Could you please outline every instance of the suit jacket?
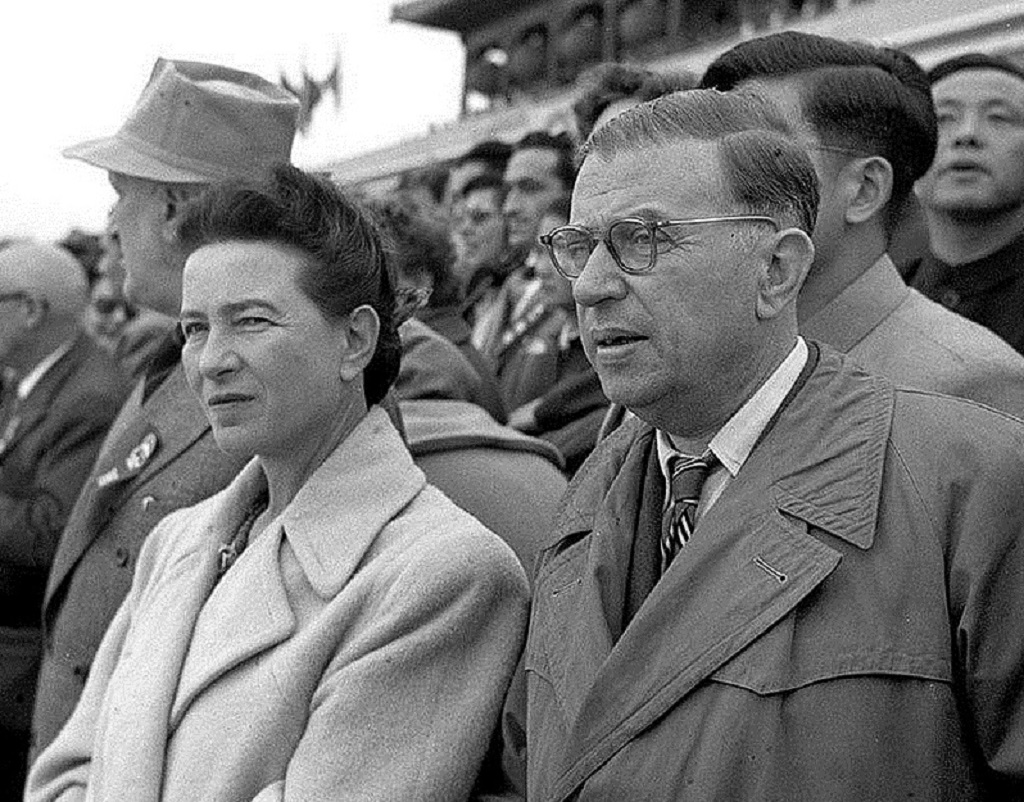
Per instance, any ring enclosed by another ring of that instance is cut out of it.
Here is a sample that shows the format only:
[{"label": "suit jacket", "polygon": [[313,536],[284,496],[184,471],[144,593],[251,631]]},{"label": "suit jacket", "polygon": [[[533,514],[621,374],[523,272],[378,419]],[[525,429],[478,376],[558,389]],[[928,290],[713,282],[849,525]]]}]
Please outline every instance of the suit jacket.
[{"label": "suit jacket", "polygon": [[233,534],[265,482],[257,459],[222,494],[164,520],[144,548],[134,586],[103,642],[82,700],[64,731],[33,767],[27,800],[272,800],[458,800],[468,796],[521,646],[528,598],[525,575],[506,545],[427,483],[379,407],[370,414],[314,473],[281,515],[259,534],[215,587],[217,547]]},{"label": "suit jacket", "polygon": [[77,495],[90,470],[101,443],[127,393],[127,384],[113,359],[83,332],[18,405],[0,449],[0,728],[28,731],[41,649],[39,613],[47,574],[61,530]]},{"label": "suit jacket", "polygon": [[633,537],[657,537],[663,483],[658,474],[641,489],[657,467],[651,427],[633,418],[602,443],[571,484],[552,542],[539,559],[525,662],[526,707],[510,696],[506,733],[514,756],[522,746],[515,733],[525,731],[528,797],[533,802],[610,799],[715,800],[1019,799],[1024,792],[1024,571],[1024,422],[974,403],[919,391],[897,390],[823,348],[819,362],[732,482],[698,523],[691,539],[623,630],[622,626]]},{"label": "suit jacket", "polygon": [[801,326],[801,333],[806,337],[827,343],[850,357],[870,371],[885,376],[900,386],[936,391],[981,402],[1024,418],[1024,358],[1005,341],[988,329],[946,308],[907,286],[888,257],[884,256],[824,308]]},{"label": "suit jacket", "polygon": [[217,447],[206,417],[189,389],[179,365],[143,404],[141,382],[125,404],[103,444],[97,460],[71,512],[57,548],[47,584],[43,607],[44,651],[33,718],[34,755],[55,737],[75,706],[100,641],[129,588],[138,553],[149,531],[169,512],[194,504],[225,487],[244,465],[244,461],[227,455]]}]

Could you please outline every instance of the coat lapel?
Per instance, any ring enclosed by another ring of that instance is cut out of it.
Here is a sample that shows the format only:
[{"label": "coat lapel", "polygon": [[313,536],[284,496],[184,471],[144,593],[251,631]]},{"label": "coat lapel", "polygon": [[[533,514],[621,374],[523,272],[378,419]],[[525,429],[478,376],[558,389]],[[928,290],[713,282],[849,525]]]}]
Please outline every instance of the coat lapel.
[{"label": "coat lapel", "polygon": [[183,714],[199,694],[225,673],[290,636],[294,630],[295,620],[280,572],[278,556],[282,532],[279,524],[273,522],[250,545],[235,564],[214,587],[219,546],[231,538],[265,484],[258,462],[253,460],[228,488],[217,497],[218,506],[206,527],[202,551],[204,565],[214,567],[202,573],[210,578],[205,589],[206,598],[195,622],[170,716],[173,731]]},{"label": "coat lapel", "polygon": [[[375,407],[304,485],[288,507],[260,533],[211,592],[212,579],[205,590],[210,595],[196,621],[171,714],[171,728],[176,727],[191,705],[221,677],[284,641],[295,632],[297,622],[289,594],[305,592],[287,585],[281,569],[282,551],[288,548],[298,563],[311,590],[327,603],[341,591],[363,560],[380,532],[427,484],[383,410]],[[218,506],[206,527],[204,562],[215,566],[218,546],[232,536],[266,481],[256,459],[215,500]]]}]

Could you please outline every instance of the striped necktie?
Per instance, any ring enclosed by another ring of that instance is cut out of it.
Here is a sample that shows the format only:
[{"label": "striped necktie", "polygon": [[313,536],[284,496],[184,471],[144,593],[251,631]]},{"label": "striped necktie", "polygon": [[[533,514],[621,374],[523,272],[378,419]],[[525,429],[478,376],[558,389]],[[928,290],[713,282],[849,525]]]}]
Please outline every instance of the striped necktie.
[{"label": "striped necktie", "polygon": [[708,449],[701,457],[693,457],[679,454],[672,455],[668,460],[667,465],[671,478],[670,485],[670,499],[664,514],[661,539],[661,572],[665,572],[680,549],[687,543],[694,529],[696,513],[703,485],[712,468],[717,461],[715,455]]}]

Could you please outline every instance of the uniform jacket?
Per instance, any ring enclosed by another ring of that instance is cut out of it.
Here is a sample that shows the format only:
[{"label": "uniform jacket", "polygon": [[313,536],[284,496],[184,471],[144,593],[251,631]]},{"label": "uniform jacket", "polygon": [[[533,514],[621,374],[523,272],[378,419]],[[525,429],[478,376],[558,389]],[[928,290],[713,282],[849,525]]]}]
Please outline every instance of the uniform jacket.
[{"label": "uniform jacket", "polygon": [[57,549],[47,584],[43,610],[44,652],[33,719],[34,753],[52,740],[75,706],[101,639],[129,588],[139,549],[148,533],[166,514],[204,499],[226,486],[244,464],[244,460],[228,456],[217,447],[205,415],[188,388],[180,364],[142,405],[142,383],[124,405],[103,444],[98,458],[71,512]]},{"label": "uniform jacket", "polygon": [[28,731],[41,649],[39,614],[47,573],[63,525],[96,457],[97,451],[127,392],[127,385],[113,359],[85,334],[79,334],[68,351],[43,376],[19,405],[0,442],[0,728]]},{"label": "uniform jacket", "polygon": [[457,800],[468,796],[522,643],[528,597],[525,575],[506,545],[426,482],[380,408],[372,412],[315,472],[281,515],[259,534],[214,588],[218,545],[230,538],[265,482],[256,460],[223,493],[164,520],[144,547],[134,585],[102,645],[80,703],[67,727],[33,767],[27,800],[262,800]]},{"label": "uniform jacket", "polygon": [[729,486],[700,520],[690,540],[623,631],[623,595],[637,521],[649,523],[637,536],[658,537],[663,488],[650,427],[633,418],[602,443],[571,485],[551,544],[539,558],[526,660],[526,714],[510,699],[508,734],[525,725],[530,801],[595,800],[929,800],[1017,799],[1024,793],[1024,554],[1024,423],[980,405],[925,392],[897,390],[823,348],[817,365]]},{"label": "uniform jacket", "polygon": [[907,286],[888,257],[884,256],[824,308],[801,326],[801,333],[806,337],[827,343],[856,361],[868,370],[888,378],[898,385],[940,392],[981,402],[1024,418],[1024,358],[1009,344],[987,328],[939,304]]}]

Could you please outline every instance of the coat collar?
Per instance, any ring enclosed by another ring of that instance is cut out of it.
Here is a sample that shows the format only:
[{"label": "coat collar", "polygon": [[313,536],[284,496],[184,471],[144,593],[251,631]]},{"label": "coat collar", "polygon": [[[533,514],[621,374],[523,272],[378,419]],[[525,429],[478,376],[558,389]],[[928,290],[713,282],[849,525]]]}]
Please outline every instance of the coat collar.
[{"label": "coat collar", "polygon": [[[873,543],[881,486],[884,455],[891,423],[894,400],[894,388],[884,379],[866,373],[824,346],[817,366],[763,442],[754,451],[740,474],[758,474],[778,508],[865,550]],[[650,425],[633,416],[606,439],[570,485],[552,546],[567,536],[592,529],[606,493],[631,455],[650,446],[655,432]],[[837,410],[835,415],[821,415],[821,409]]]},{"label": "coat collar", "polygon": [[887,253],[883,254],[871,267],[858,277],[823,308],[800,326],[800,331],[805,337],[823,342],[843,353],[848,353],[905,301],[910,292]]},{"label": "coat collar", "polygon": [[[266,527],[260,538],[277,531],[288,540],[308,580],[317,593],[326,598],[336,595],[352,575],[382,528],[424,488],[426,481],[383,409],[375,406],[310,477],[283,512]],[[257,457],[249,463],[232,483],[211,500],[210,527],[223,533],[235,531],[259,493],[265,492],[266,482]],[[343,544],[339,537],[339,510],[344,510]]]},{"label": "coat collar", "polygon": [[215,587],[218,548],[234,533],[257,496],[266,490],[265,476],[257,458],[250,462],[229,486],[196,509],[197,515],[187,521],[192,554],[199,553],[202,569],[183,579],[190,587],[197,583],[202,586],[187,615],[194,623],[182,637],[181,676],[170,719],[174,728],[199,694],[227,671],[291,636],[298,620],[289,600],[289,585],[281,570],[280,543],[285,538],[311,588],[325,600],[335,597],[356,571],[384,527],[426,486],[425,477],[413,462],[385,411],[375,406],[310,478],[282,513],[264,528]]}]

